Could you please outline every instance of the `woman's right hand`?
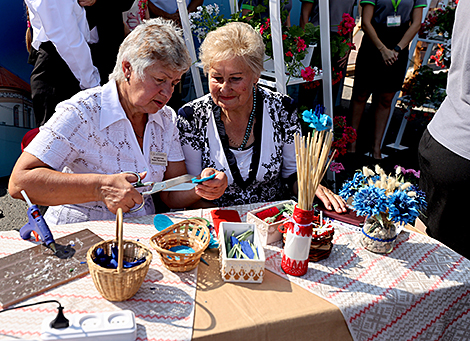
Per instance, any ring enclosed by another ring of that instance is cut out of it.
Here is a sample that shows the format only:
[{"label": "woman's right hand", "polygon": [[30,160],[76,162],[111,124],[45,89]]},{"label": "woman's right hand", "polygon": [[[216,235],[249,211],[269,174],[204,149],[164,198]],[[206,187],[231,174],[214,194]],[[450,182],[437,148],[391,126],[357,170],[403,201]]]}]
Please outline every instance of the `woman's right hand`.
[{"label": "woman's right hand", "polygon": [[[110,212],[116,214],[118,208],[122,208],[123,212],[127,212],[137,204],[141,204],[143,200],[142,195],[134,188],[132,183],[138,182],[138,178],[134,174],[124,173],[120,173],[120,174],[104,175],[98,190],[99,192],[100,200],[105,203]],[[146,176],[146,172],[140,174],[142,180]]]},{"label": "woman's right hand", "polygon": [[386,65],[391,65],[398,60],[398,54],[396,51],[392,50],[389,49],[384,46],[380,51],[382,55],[382,57]]},{"label": "woman's right hand", "polygon": [[201,178],[209,176],[215,173],[216,175],[213,180],[209,180],[197,185],[195,189],[195,193],[201,197],[207,200],[211,201],[217,199],[223,195],[226,189],[228,184],[228,180],[226,174],[215,169],[211,168],[205,168],[201,173]]}]

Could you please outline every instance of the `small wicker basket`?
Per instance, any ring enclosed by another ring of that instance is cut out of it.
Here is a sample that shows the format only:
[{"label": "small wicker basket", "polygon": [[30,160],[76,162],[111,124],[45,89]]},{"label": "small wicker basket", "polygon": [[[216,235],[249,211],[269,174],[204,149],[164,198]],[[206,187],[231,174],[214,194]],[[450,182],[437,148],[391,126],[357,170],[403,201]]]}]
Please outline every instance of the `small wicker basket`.
[{"label": "small wicker basket", "polygon": [[[153,236],[150,240],[150,244],[159,254],[164,264],[169,270],[177,272],[185,272],[194,269],[200,261],[201,255],[207,247],[210,241],[210,233],[205,220],[198,218],[191,218],[172,225]],[[195,253],[178,253],[168,250],[176,246],[185,246],[193,248]]]},{"label": "small wicker basket", "polygon": [[[87,251],[87,263],[94,283],[97,289],[104,298],[111,301],[124,301],[134,296],[142,284],[147,273],[153,257],[151,250],[142,244],[138,242],[130,240],[123,240],[123,223],[122,210],[118,209],[116,216],[116,231],[117,239],[104,241],[96,244]],[[107,255],[111,255],[111,249],[118,244],[118,264],[117,269],[110,269],[102,267],[94,262],[95,253],[98,248],[102,248]],[[123,268],[123,260],[131,262],[144,257],[146,258],[145,262],[134,267],[128,268]]]}]

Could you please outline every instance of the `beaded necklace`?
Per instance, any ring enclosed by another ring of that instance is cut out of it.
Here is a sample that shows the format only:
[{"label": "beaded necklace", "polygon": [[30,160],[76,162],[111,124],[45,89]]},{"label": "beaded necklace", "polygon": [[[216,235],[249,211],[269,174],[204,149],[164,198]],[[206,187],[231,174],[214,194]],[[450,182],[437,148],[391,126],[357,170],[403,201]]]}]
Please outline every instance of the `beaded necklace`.
[{"label": "beaded necklace", "polygon": [[252,111],[250,115],[242,144],[238,147],[238,151],[241,151],[246,145],[251,134],[251,132],[255,116],[256,104],[256,89],[257,88],[253,87],[253,106]]}]

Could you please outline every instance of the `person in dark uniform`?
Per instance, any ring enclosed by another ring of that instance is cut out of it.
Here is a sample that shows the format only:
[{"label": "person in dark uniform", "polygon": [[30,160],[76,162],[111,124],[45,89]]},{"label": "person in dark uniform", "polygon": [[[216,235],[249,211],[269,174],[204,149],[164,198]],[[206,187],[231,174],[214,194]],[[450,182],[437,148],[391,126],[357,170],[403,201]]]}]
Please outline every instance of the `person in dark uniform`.
[{"label": "person in dark uniform", "polygon": [[[375,106],[375,122],[372,149],[372,156],[376,159],[381,159],[381,143],[391,109],[391,104],[395,93],[401,89],[405,75],[408,59],[408,46],[421,27],[422,13],[427,4],[427,0],[362,0],[359,4],[363,7],[362,18],[362,27],[364,34],[356,61],[354,84],[351,102],[351,124],[353,128],[358,129],[367,100],[372,92],[374,102],[377,101]],[[353,143],[350,148],[349,152],[354,152],[357,144]]]}]

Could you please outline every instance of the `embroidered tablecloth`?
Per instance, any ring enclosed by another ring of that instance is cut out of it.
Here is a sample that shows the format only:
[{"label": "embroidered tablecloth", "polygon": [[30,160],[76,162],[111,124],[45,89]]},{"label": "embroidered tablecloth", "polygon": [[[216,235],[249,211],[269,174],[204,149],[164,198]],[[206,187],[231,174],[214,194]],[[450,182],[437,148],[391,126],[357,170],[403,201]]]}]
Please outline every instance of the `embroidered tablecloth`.
[{"label": "embroidered tablecloth", "polygon": [[[19,303],[19,305],[54,299],[60,301],[66,316],[72,314],[108,312],[127,309],[134,311],[136,316],[137,332],[137,340],[191,340],[194,317],[194,305],[196,292],[197,268],[191,271],[182,273],[174,273],[166,269],[155,251],[153,259],[143,284],[135,296],[125,302],[110,302],[103,298],[96,289],[90,275],[74,280]],[[57,313],[56,305],[43,304],[2,313],[0,317],[0,339],[6,335],[10,337],[28,339],[40,339],[41,323],[44,318],[53,319]],[[115,238],[116,223],[108,221],[99,221],[50,227],[55,239],[62,237],[87,228],[105,240]],[[124,222],[124,239],[137,240],[150,248],[149,239],[158,232],[153,225],[153,217],[148,217],[144,220],[150,224],[143,224]],[[32,243],[22,240],[17,231],[0,232],[0,257],[31,247]],[[183,218],[184,213],[178,215]]]},{"label": "embroidered tablecloth", "polygon": [[[394,250],[388,255],[374,254],[364,249],[359,242],[361,234],[341,226],[336,226],[333,251],[328,259],[315,263],[310,263],[307,274],[301,277],[287,276],[280,268],[282,248],[278,243],[266,247],[266,268],[336,305],[341,311],[354,340],[470,340],[470,261],[429,237],[405,230],[399,236]],[[90,313],[130,309],[136,313],[138,340],[190,340],[192,335],[197,275],[197,269],[184,273],[172,273],[165,268],[155,252],[149,273],[141,288],[133,298],[124,302],[110,302],[102,298],[96,289],[89,275],[48,291],[21,304],[56,298],[65,306],[65,313]],[[54,317],[57,309],[40,305],[2,314],[0,321],[0,334],[27,339],[40,339],[40,320],[47,316]],[[149,239],[156,233],[152,216],[124,220],[124,237],[149,245]],[[56,239],[88,227],[105,240],[114,238],[115,222],[89,222],[78,224],[63,225],[51,228]],[[22,240],[17,231],[0,232],[0,257],[31,247],[30,243]],[[201,217],[211,220],[211,209],[172,212],[167,214],[174,222],[191,217]],[[246,205],[226,208],[237,210],[243,222],[248,212],[270,204]]]},{"label": "embroidered tablecloth", "polygon": [[374,254],[364,249],[360,243],[361,233],[352,231],[341,226],[336,226],[332,252],[328,258],[317,263],[309,263],[308,273],[301,277],[286,275],[281,268],[282,251],[280,243],[268,246],[265,250],[267,269],[299,285],[334,304],[341,310],[354,340],[453,340],[470,340],[470,261],[435,240],[423,235],[405,230],[398,237],[395,247],[391,253],[386,255]]},{"label": "embroidered tablecloth", "polygon": [[[125,302],[110,302],[103,298],[96,289],[90,275],[74,280],[18,303],[20,305],[47,300],[58,300],[64,308],[65,315],[74,314],[108,312],[127,309],[134,311],[137,325],[137,340],[191,340],[194,320],[194,307],[197,279],[197,268],[188,272],[174,273],[166,269],[155,251],[152,263],[143,284],[135,296]],[[56,305],[38,305],[2,313],[0,320],[0,338],[40,339],[41,323],[44,318],[53,319],[57,313]],[[94,221],[81,223],[55,226],[50,227],[55,239],[59,238],[84,229],[90,230],[105,240],[115,238],[116,223],[112,221]],[[124,239],[137,240],[150,248],[149,239],[158,232],[153,225],[153,216],[146,216],[138,218],[124,219]],[[22,239],[17,231],[0,232],[0,258],[34,246],[33,244]],[[195,209],[197,210],[178,211],[165,214],[175,223],[191,217],[202,217],[211,221],[211,209]],[[267,203],[236,206],[242,220],[246,220],[246,214],[250,211],[268,205]]]},{"label": "embroidered tablecloth", "polygon": [[[336,305],[341,310],[354,340],[470,340],[470,261],[430,237],[404,229],[398,236],[394,250],[390,254],[382,255],[365,250],[360,243],[361,233],[351,225],[335,222],[334,248],[328,259],[315,263],[309,263],[309,269],[306,275],[299,277],[287,275],[281,269],[282,248],[280,243],[266,246],[266,268]],[[266,203],[230,207],[226,209],[237,209],[243,222],[248,212],[272,204]],[[188,217],[192,214],[211,220],[210,209],[184,212]],[[169,216],[173,219],[178,217],[179,212]]]}]

